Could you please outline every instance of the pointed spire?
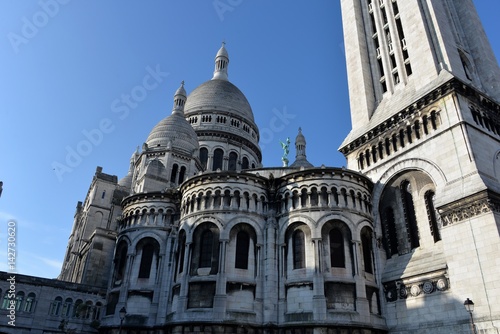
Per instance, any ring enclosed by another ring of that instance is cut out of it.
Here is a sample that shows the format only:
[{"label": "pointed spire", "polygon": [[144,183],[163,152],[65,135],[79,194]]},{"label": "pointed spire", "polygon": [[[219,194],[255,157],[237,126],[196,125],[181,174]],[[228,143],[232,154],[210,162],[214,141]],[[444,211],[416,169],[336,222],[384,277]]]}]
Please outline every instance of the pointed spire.
[{"label": "pointed spire", "polygon": [[306,155],[306,143],[304,135],[302,133],[301,127],[299,127],[298,132],[298,134],[295,141],[296,153],[296,159],[303,156],[305,159]]},{"label": "pointed spire", "polygon": [[308,161],[306,157],[306,141],[304,135],[302,134],[302,130],[299,126],[297,137],[296,135],[295,143],[296,153],[296,158],[295,162],[290,166],[293,167],[313,167],[313,165],[309,162]]},{"label": "pointed spire", "polygon": [[179,112],[183,113],[186,100],[186,92],[184,88],[184,81],[182,81],[180,86],[175,93],[174,98],[173,112],[171,113]]},{"label": "pointed spire", "polygon": [[223,80],[227,81],[228,79],[228,69],[227,71],[229,60],[228,53],[225,47],[225,42],[222,42],[222,45],[217,54],[215,58],[215,68],[212,80],[217,79]]}]

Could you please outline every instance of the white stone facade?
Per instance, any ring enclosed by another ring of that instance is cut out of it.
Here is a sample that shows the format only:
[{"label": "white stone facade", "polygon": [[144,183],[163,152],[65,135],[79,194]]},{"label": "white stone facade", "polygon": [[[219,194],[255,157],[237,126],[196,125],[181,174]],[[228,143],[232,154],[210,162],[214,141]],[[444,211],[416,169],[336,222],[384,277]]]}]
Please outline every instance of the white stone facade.
[{"label": "white stone facade", "polygon": [[[84,204],[79,203],[60,280],[71,281],[66,293],[88,293],[93,304],[102,307],[97,324],[101,333],[323,333],[327,334],[432,333],[471,333],[470,318],[462,303],[469,297],[475,304],[474,318],[478,334],[499,333],[500,315],[498,278],[500,274],[500,104],[500,72],[471,0],[441,1],[341,0],[353,128],[340,148],[349,168],[314,167],[306,159],[306,140],[300,129],[295,142],[297,157],[290,167],[263,168],[258,131],[251,108],[243,93],[228,80],[229,55],[223,44],[216,56],[214,77],[186,95],[183,85],[175,92],[173,111],[153,128],[141,150],[131,156],[129,173],[121,180],[97,170]],[[40,308],[41,300],[52,301],[56,290],[47,290],[33,311],[40,320],[44,311],[50,314],[45,323],[35,324],[57,332],[53,305]],[[106,288],[106,298],[88,286],[78,282]],[[61,288],[60,282],[46,280],[39,284]],[[127,312],[120,320],[120,310]]]}]

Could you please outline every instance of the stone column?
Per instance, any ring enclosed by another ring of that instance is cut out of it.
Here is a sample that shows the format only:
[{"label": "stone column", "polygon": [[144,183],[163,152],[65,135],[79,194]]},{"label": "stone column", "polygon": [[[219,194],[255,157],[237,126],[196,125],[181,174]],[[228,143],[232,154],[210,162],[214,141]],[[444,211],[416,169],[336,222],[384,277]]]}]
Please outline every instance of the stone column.
[{"label": "stone column", "polygon": [[322,273],[322,240],[319,238],[313,240],[314,250],[315,266],[313,282],[314,287],[313,302],[313,316],[315,320],[326,320],[327,311],[326,308],[326,299],[324,291],[324,281]]},{"label": "stone column", "polygon": [[207,165],[206,169],[207,171],[211,171],[213,166],[213,154],[209,154],[207,160]]},{"label": "stone column", "polygon": [[226,247],[228,240],[220,240],[219,255],[219,266],[217,276],[216,289],[214,299],[213,311],[213,315],[215,319],[222,319],[225,317],[227,296],[226,293],[226,284],[227,280],[225,272],[226,252]]},{"label": "stone column", "polygon": [[266,311],[263,315],[263,323],[276,323],[278,319],[277,308],[276,302],[279,300],[278,288],[278,283],[280,280],[278,279],[279,271],[275,269],[279,268],[278,259],[275,257],[278,256],[277,247],[277,237],[276,232],[277,224],[273,213],[271,210],[271,214],[267,219],[265,234],[265,242],[264,246],[265,248],[263,256],[267,257],[262,261],[265,261],[263,271],[264,294],[263,297],[263,307]]}]

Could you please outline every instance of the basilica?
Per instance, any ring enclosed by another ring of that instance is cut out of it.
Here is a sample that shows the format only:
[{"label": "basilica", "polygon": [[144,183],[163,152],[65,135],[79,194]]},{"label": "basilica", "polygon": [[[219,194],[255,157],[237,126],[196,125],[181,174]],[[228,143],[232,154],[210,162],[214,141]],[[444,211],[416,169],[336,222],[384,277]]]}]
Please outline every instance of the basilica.
[{"label": "basilica", "polygon": [[[346,158],[346,167],[313,166],[306,158],[306,139],[300,128],[292,143],[283,143],[283,166],[263,166],[257,126],[249,100],[228,78],[229,55],[224,43],[215,56],[213,77],[187,94],[183,82],[174,93],[172,111],[146,134],[143,146],[131,154],[128,173],[120,179],[97,168],[84,201],[78,203],[61,273],[57,280],[18,275],[17,324],[15,331],[0,323],[0,332],[13,333],[274,333],[355,334],[500,333],[500,288],[500,71],[472,1],[341,0],[352,128],[339,148]],[[9,298],[4,297],[0,315],[8,314]],[[1,293],[6,292],[7,273],[2,273]],[[290,145],[296,157],[288,157]]]}]

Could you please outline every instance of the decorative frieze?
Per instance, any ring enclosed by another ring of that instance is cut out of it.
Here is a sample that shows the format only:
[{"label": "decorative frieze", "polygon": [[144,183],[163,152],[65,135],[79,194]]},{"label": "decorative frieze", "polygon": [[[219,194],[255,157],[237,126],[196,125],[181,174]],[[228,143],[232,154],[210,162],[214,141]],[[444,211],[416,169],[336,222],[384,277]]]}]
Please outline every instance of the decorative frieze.
[{"label": "decorative frieze", "polygon": [[500,213],[500,195],[487,190],[481,192],[460,200],[438,208],[439,214],[441,215],[442,225],[444,227],[448,226],[485,213],[494,212]]},{"label": "decorative frieze", "polygon": [[384,289],[385,297],[387,302],[393,302],[398,300],[417,297],[421,295],[426,295],[434,293],[438,293],[449,289],[449,279],[443,275],[435,278],[428,278],[416,281],[414,280],[410,281],[402,280],[393,281],[384,283]]}]

